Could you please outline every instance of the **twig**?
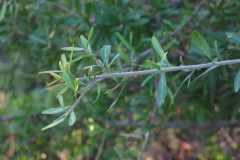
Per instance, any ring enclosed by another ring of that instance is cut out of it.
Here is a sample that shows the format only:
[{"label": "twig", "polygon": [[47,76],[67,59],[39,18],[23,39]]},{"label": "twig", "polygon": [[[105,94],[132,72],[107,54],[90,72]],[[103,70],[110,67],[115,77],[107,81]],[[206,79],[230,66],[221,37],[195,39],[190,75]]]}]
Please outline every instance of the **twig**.
[{"label": "twig", "polygon": [[[176,122],[168,122],[165,124],[154,123],[150,126],[153,128],[165,129],[170,128],[188,129],[190,128],[193,129],[207,128],[228,127],[235,127],[240,126],[240,121],[230,121],[232,122],[224,121],[206,121],[208,122],[198,123],[199,122],[194,123]],[[117,121],[113,123],[108,122],[110,126],[120,127],[125,127],[131,125],[129,126],[137,127],[141,127],[148,126],[150,125],[144,122],[137,122],[121,121]]]},{"label": "twig", "polygon": [[105,131],[101,140],[101,143],[98,150],[97,154],[95,158],[95,160],[99,160],[100,157],[102,152],[103,148],[106,138],[106,133]]},{"label": "twig", "polygon": [[[229,65],[236,64],[240,64],[240,59],[236,59],[234,60],[230,60],[215,62],[202,64],[194,65],[182,66],[178,66],[162,68],[161,71],[164,72],[168,72],[184,70],[194,70],[198,69],[207,68],[214,66]],[[114,78],[115,77],[129,77],[141,75],[152,74],[158,72],[160,72],[156,69],[152,69],[150,70],[136,71],[128,72],[114,73],[98,75],[97,74],[96,79]],[[83,77],[77,79],[81,80],[85,80],[85,78]],[[93,76],[90,78],[94,79],[95,77]]]},{"label": "twig", "polygon": [[73,110],[81,100],[87,92],[92,86],[94,86],[97,81],[92,81],[92,82],[88,84],[85,88],[85,89],[81,94],[79,97],[71,107],[65,114],[65,118],[66,117],[72,112],[70,111],[74,111]]}]

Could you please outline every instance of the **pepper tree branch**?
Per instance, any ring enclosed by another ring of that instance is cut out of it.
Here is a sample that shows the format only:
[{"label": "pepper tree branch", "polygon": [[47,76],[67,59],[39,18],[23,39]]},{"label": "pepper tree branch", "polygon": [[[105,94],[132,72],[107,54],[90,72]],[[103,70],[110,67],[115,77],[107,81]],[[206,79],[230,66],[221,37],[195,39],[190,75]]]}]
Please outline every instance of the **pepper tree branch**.
[{"label": "pepper tree branch", "polygon": [[[236,64],[240,64],[240,59],[236,59],[234,60],[230,60],[214,62],[202,64],[194,65],[179,66],[167,67],[161,69],[161,72],[168,72],[184,70],[195,70],[199,69],[212,67],[215,66],[229,65]],[[135,71],[127,72],[115,73],[111,73],[99,75],[96,76],[96,79],[115,78],[113,77],[129,77],[141,75],[152,74],[160,71],[156,69],[150,69],[152,70]],[[85,78],[84,77],[80,77],[79,80],[85,80]],[[90,78],[94,79],[95,77],[93,76]]]}]

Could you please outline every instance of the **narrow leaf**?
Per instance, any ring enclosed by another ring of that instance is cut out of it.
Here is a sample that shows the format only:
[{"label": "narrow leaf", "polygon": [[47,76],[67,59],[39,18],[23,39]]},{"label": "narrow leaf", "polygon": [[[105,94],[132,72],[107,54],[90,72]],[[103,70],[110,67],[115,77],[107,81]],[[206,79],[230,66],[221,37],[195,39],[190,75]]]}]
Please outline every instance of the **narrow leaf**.
[{"label": "narrow leaf", "polygon": [[101,87],[99,82],[98,81],[96,86],[97,88],[97,95],[96,99],[93,103],[97,102],[98,98],[99,99],[101,91],[100,93],[101,89]]},{"label": "narrow leaf", "polygon": [[69,86],[65,86],[59,93],[59,94],[63,94],[67,91],[68,87]]},{"label": "narrow leaf", "polygon": [[157,72],[150,75],[141,83],[141,87],[142,87],[153,77],[157,74],[157,73]]},{"label": "narrow leaf", "polygon": [[2,19],[4,19],[7,7],[7,0],[1,1],[3,3],[2,6],[0,16],[0,22],[4,20]]},{"label": "narrow leaf", "polygon": [[108,67],[110,67],[113,62],[121,55],[119,54],[117,54],[112,60],[109,65]]},{"label": "narrow leaf", "polygon": [[73,90],[74,90],[74,84],[72,79],[66,69],[64,68],[62,63],[60,62],[62,61],[59,61],[59,65],[61,70],[63,74],[63,78],[65,82],[68,86],[70,88]]},{"label": "narrow leaf", "polygon": [[146,64],[147,63],[151,66],[159,70],[160,72],[161,70],[160,64],[159,66],[157,63],[156,63],[150,60],[146,60]]},{"label": "narrow leaf", "polygon": [[57,121],[55,121],[49,125],[41,129],[42,131],[50,128],[55,126],[64,121],[65,118],[62,118]]},{"label": "narrow leaf", "polygon": [[214,41],[214,46],[216,53],[217,57],[222,60],[222,59],[219,52],[218,47],[217,40]]},{"label": "narrow leaf", "polygon": [[195,81],[210,71],[218,67],[220,65],[215,65],[217,66],[213,66],[209,68],[204,72],[201,74],[191,82],[194,82]]},{"label": "narrow leaf", "polygon": [[125,38],[119,33],[117,32],[115,32],[115,34],[122,43],[128,50],[133,51],[134,50],[133,47],[128,43],[130,42],[127,42]]},{"label": "narrow leaf", "polygon": [[69,126],[72,126],[76,121],[76,117],[74,112],[73,111],[70,113],[69,120]]},{"label": "narrow leaf", "polygon": [[239,91],[240,87],[240,70],[239,70],[236,75],[235,77],[234,84],[234,91],[237,92]]},{"label": "narrow leaf", "polygon": [[60,70],[53,70],[49,71],[44,71],[37,73],[40,74],[45,74],[48,73],[46,74],[56,73],[63,72]]},{"label": "narrow leaf", "polygon": [[160,107],[161,107],[164,102],[166,95],[167,88],[166,81],[165,73],[161,73],[161,79],[160,77],[157,93],[157,106]]},{"label": "narrow leaf", "polygon": [[108,67],[109,61],[109,56],[111,48],[111,45],[104,45],[101,49],[100,53],[102,60],[106,67],[107,65]]},{"label": "narrow leaf", "polygon": [[93,34],[94,29],[93,26],[90,30],[89,35],[88,33],[88,38],[86,46],[87,49],[90,42],[91,38]]},{"label": "narrow leaf", "polygon": [[[60,113],[65,111],[63,107],[60,107],[56,108],[52,108],[42,111],[42,114],[55,114]],[[70,106],[65,106],[66,109],[72,107]]]},{"label": "narrow leaf", "polygon": [[175,92],[172,98],[171,99],[171,104],[170,104],[171,106],[174,102],[174,99],[179,91],[180,89],[187,80],[189,80],[194,72],[193,70],[182,82],[178,87]]},{"label": "narrow leaf", "polygon": [[226,33],[226,36],[233,42],[239,45],[240,45],[240,35],[239,35],[235,33]]},{"label": "narrow leaf", "polygon": [[87,49],[88,53],[92,54],[91,45],[89,44],[87,48],[87,40],[82,34],[80,37],[81,42],[84,48],[85,47]]},{"label": "narrow leaf", "polygon": [[164,56],[164,52],[161,46],[156,37],[152,37],[152,44],[155,50],[160,57],[162,60]]},{"label": "narrow leaf", "polygon": [[199,33],[201,32],[199,32],[195,30],[196,31],[193,31],[191,35],[193,40],[196,45],[208,58],[212,60],[212,59],[210,55],[210,49],[208,44],[204,37]]},{"label": "narrow leaf", "polygon": [[106,112],[107,112],[115,105],[121,94],[126,85],[126,81],[125,81],[124,85],[121,90],[114,102],[113,102]]},{"label": "narrow leaf", "polygon": [[61,107],[64,107],[64,103],[63,96],[60,94],[57,95],[57,96],[59,103]]},{"label": "narrow leaf", "polygon": [[61,54],[61,58],[63,66],[66,67],[67,62],[65,54]]},{"label": "narrow leaf", "polygon": [[78,47],[64,47],[60,49],[67,51],[71,51],[72,53],[72,49],[74,51],[83,51],[85,49]]}]

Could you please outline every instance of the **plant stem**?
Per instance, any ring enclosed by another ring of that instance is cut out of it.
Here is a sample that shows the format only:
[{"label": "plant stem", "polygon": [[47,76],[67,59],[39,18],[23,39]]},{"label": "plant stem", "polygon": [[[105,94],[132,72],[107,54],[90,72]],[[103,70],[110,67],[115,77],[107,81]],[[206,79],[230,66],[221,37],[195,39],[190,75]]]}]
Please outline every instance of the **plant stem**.
[{"label": "plant stem", "polygon": [[[240,59],[236,59],[234,60],[230,60],[215,62],[208,63],[195,65],[182,66],[178,66],[162,68],[161,72],[168,72],[184,70],[195,70],[204,68],[208,68],[214,66],[229,65],[236,64],[240,64]],[[114,78],[115,77],[129,77],[141,75],[152,74],[158,72],[160,72],[156,69],[150,69],[152,70],[135,71],[129,72],[113,73],[98,75],[97,74],[96,79]],[[79,80],[85,80],[84,77],[80,77]],[[90,77],[93,79],[94,79],[94,76]]]}]

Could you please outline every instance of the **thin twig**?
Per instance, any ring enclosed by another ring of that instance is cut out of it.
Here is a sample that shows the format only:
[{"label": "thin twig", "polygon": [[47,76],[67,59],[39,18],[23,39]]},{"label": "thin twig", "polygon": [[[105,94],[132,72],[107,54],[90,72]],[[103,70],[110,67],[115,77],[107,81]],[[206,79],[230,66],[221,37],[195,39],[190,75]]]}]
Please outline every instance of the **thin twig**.
[{"label": "thin twig", "polygon": [[[204,68],[208,68],[214,66],[229,65],[236,64],[240,64],[240,59],[236,59],[234,60],[229,60],[216,62],[201,64],[196,65],[178,66],[162,68],[161,71],[164,72],[168,72],[184,70],[195,70]],[[160,72],[156,69],[152,69],[150,70],[136,71],[128,72],[114,73],[98,75],[97,74],[96,79],[114,78],[115,77],[130,77],[142,75],[151,74],[158,72]],[[85,78],[83,77],[77,79],[81,80],[85,80]],[[93,79],[96,77],[92,76],[91,78]]]},{"label": "thin twig", "polygon": [[100,157],[103,149],[104,144],[105,144],[106,137],[106,133],[105,131],[101,140],[101,143],[98,150],[97,154],[95,158],[95,160],[99,160]]},{"label": "thin twig", "polygon": [[[206,121],[208,122],[198,123],[199,122],[194,123],[178,122],[168,122],[164,124],[156,123],[151,124],[151,127],[154,128],[158,128],[163,130],[166,129],[171,128],[188,129],[197,129],[210,128],[227,127],[235,127],[240,126],[240,121],[229,121],[231,122],[225,121]],[[144,122],[134,122],[124,121],[115,121],[114,123],[110,123],[109,121],[109,126],[115,127],[119,128],[129,126],[129,125],[133,127],[141,127],[148,126],[150,125]]]},{"label": "thin twig", "polygon": [[73,110],[81,100],[88,91],[89,89],[95,85],[97,81],[93,81],[91,82],[86,86],[84,90],[79,97],[71,107],[65,114],[65,117],[67,117]]}]

